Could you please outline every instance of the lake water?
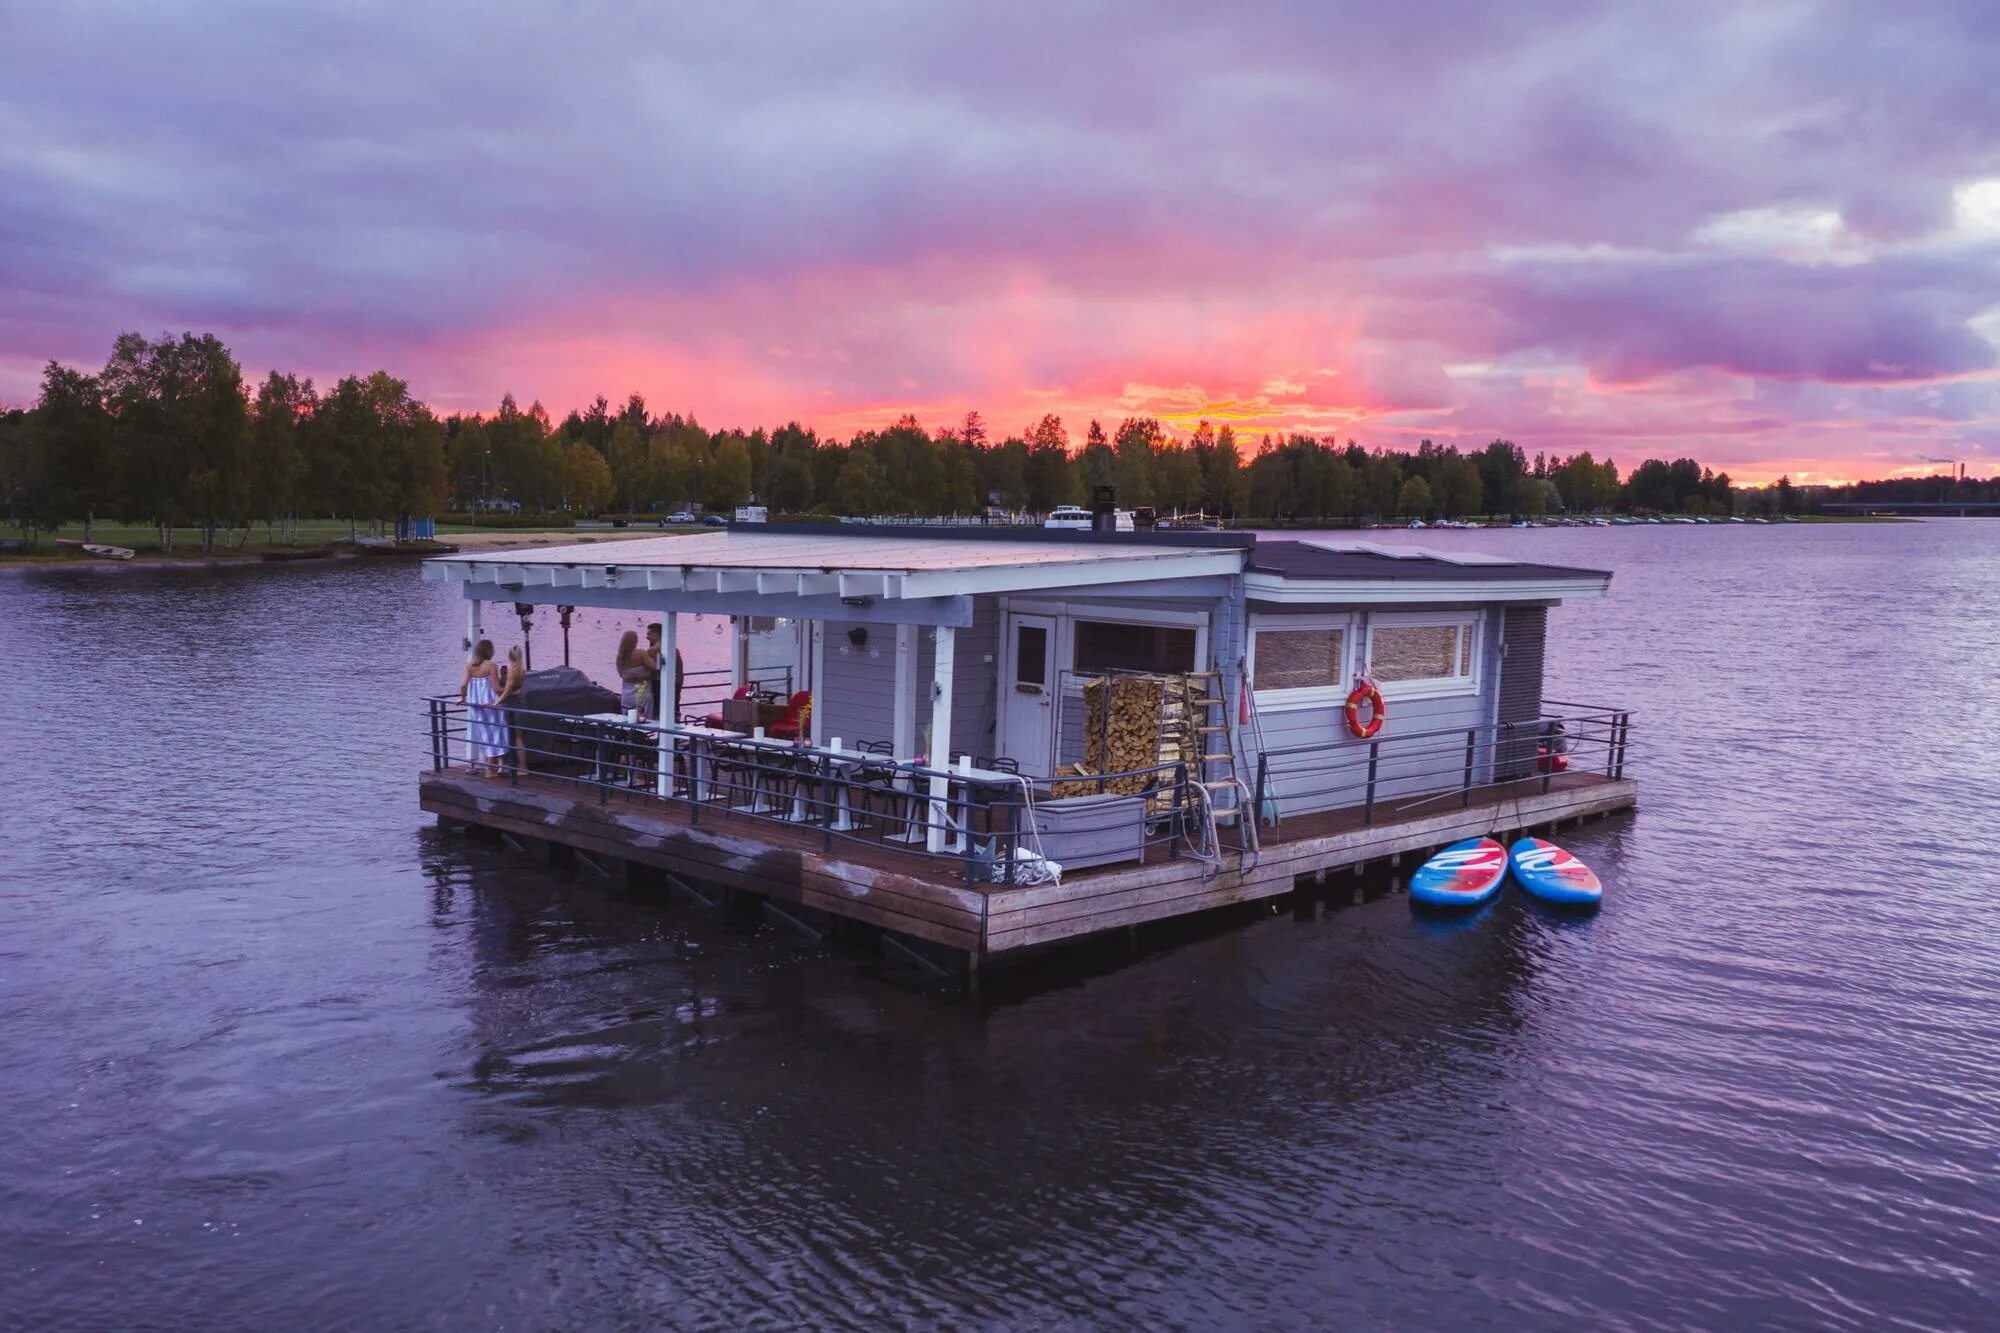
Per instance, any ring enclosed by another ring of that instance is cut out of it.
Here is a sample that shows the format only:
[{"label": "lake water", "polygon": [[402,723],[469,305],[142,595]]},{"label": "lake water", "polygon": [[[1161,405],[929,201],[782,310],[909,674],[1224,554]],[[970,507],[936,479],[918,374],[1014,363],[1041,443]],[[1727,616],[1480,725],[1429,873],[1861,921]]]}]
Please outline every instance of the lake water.
[{"label": "lake water", "polygon": [[[1612,597],[1554,613],[1550,694],[1631,706],[1642,808],[1573,836],[1610,888],[1597,918],[1558,920],[1509,899],[1466,925],[1439,927],[1394,895],[1306,920],[1277,914],[1175,936],[1121,968],[1083,964],[974,1007],[768,925],[552,872],[433,828],[415,807],[425,694],[455,686],[463,611],[409,566],[0,573],[0,810],[0,1325],[11,1327],[572,1327],[608,1324],[1052,1325],[1886,1327],[1991,1327],[2000,1291],[2000,521],[1914,525],[1375,534],[1616,570]],[[576,656],[605,677],[618,620],[586,612]],[[713,622],[683,630],[692,666],[721,657]],[[537,626],[537,661],[559,657],[557,636]]]}]

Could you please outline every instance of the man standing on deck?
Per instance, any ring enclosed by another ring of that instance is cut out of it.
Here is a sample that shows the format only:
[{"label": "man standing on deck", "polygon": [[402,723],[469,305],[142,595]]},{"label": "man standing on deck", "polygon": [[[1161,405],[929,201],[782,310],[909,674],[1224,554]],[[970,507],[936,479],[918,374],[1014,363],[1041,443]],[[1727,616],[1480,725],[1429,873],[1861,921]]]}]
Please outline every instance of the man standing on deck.
[{"label": "man standing on deck", "polygon": [[675,687],[671,712],[662,711],[660,704],[664,697],[661,691],[663,665],[660,660],[663,632],[661,622],[653,622],[647,628],[648,652],[653,668],[651,680],[651,696],[654,701],[655,720],[678,721],[684,672],[681,654],[677,647],[675,662]]}]

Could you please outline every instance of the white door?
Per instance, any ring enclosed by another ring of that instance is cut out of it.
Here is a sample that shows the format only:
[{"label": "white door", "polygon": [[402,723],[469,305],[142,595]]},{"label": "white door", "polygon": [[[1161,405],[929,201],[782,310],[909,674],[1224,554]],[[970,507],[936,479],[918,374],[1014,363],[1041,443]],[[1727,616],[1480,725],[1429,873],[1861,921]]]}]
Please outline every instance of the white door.
[{"label": "white door", "polygon": [[1056,618],[1043,615],[1013,614],[1008,617],[1001,686],[1000,754],[1016,761],[1024,772],[1045,777],[1051,772],[1055,691],[1057,687],[1056,658]]}]

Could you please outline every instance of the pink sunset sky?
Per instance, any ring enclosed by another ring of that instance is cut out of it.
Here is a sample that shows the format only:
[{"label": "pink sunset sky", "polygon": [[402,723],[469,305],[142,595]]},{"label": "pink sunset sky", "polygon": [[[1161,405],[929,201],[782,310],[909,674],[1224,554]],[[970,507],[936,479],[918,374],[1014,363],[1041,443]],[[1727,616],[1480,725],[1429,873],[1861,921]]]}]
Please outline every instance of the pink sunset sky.
[{"label": "pink sunset sky", "polygon": [[1695,457],[1744,481],[1932,472],[1931,457],[2000,472],[2000,5],[1406,0],[1399,4],[758,6],[89,4],[12,8],[0,46],[0,403],[31,402],[45,360],[98,365],[121,329],[215,331],[254,374],[281,367],[320,378],[388,368],[440,411],[490,410],[507,390],[561,414],[599,394],[693,414],[708,427],[802,422],[839,435],[910,411],[938,426],[975,407],[1002,433],[1054,411],[1072,426],[1151,414],[1182,430],[1201,418],[1386,444],[1509,437],[1533,452]]}]

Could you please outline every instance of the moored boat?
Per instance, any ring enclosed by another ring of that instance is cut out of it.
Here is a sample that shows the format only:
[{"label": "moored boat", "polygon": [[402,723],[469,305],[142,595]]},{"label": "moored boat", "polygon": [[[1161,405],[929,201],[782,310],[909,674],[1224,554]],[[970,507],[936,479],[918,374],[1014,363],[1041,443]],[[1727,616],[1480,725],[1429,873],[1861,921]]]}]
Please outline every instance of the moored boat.
[{"label": "moored boat", "polygon": [[333,558],[336,554],[335,548],[329,544],[311,547],[285,548],[272,548],[260,553],[260,559],[266,562],[291,562],[316,560]]}]

